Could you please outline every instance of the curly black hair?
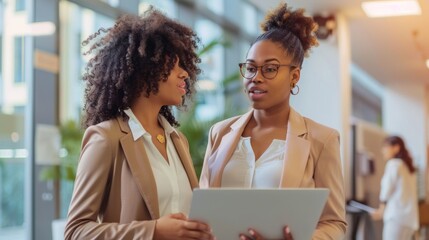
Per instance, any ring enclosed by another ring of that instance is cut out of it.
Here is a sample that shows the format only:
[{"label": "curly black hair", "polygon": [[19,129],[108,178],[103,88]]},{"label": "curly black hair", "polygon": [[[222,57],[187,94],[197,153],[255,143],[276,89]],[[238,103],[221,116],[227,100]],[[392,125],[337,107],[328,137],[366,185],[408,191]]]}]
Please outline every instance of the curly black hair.
[{"label": "curly black hair", "polygon": [[[87,38],[81,45],[85,46],[92,43],[85,55],[94,54],[87,64],[83,78],[87,83],[85,91],[85,103],[84,107],[85,115],[83,122],[84,128],[119,116],[126,117],[124,110],[130,107],[142,93],[148,96],[158,92],[160,81],[166,81],[178,58],[181,66],[190,75],[186,81],[187,91],[181,106],[185,106],[186,100],[191,98],[195,91],[196,76],[201,72],[197,65],[201,61],[196,52],[200,40],[192,29],[177,22],[167,17],[158,10],[151,8],[141,16],[124,15],[117,20],[114,26],[106,30],[102,28]],[[160,112],[174,127],[179,125],[172,113],[171,106],[162,106]]]},{"label": "curly black hair", "polygon": [[317,46],[318,42],[315,33],[318,27],[315,21],[310,17],[304,16],[304,9],[293,10],[285,3],[281,3],[278,7],[274,9],[265,16],[265,21],[261,23],[262,34],[258,36],[254,43],[252,45],[259,41],[268,40],[275,42],[281,45],[292,58],[292,62],[301,69],[304,57],[309,55],[309,51],[313,46]]}]

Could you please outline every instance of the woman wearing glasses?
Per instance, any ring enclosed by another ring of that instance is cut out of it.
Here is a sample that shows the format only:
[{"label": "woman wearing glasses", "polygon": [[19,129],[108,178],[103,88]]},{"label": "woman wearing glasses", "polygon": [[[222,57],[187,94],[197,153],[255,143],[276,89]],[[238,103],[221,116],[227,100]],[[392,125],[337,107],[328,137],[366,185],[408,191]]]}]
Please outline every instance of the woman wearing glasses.
[{"label": "woman wearing glasses", "polygon": [[[269,14],[262,26],[263,32],[250,47],[245,62],[239,64],[241,75],[243,76],[244,90],[250,101],[252,109],[244,115],[234,117],[215,124],[210,130],[207,149],[199,187],[278,188],[329,188],[330,194],[312,239],[343,239],[346,230],[344,185],[341,167],[338,132],[302,116],[289,106],[290,94],[295,95],[299,93],[298,85],[303,59],[317,42],[314,33],[316,25],[312,18],[304,17],[302,9],[294,11],[282,4]],[[264,239],[254,228],[247,233],[240,234],[240,239]],[[289,229],[285,222],[284,239],[292,239],[294,229]]]}]

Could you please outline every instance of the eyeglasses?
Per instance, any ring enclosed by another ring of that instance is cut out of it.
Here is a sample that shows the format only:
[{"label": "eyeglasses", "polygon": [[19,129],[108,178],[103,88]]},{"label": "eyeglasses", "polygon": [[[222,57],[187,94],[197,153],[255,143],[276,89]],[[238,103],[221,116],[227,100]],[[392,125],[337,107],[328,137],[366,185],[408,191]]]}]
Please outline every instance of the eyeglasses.
[{"label": "eyeglasses", "polygon": [[258,68],[261,68],[261,72],[263,77],[267,79],[271,79],[275,78],[278,72],[278,69],[282,66],[296,67],[296,66],[288,64],[275,64],[269,63],[271,64],[265,64],[261,66],[257,66],[251,63],[239,63],[240,72],[243,78],[250,79],[252,79],[256,74],[258,70]]}]

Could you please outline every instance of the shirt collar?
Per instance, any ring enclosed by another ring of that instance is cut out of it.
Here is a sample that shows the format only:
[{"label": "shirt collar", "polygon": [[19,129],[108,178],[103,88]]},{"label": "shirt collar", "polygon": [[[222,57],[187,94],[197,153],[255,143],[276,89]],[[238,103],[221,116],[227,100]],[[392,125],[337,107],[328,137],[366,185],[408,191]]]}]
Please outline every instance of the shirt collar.
[{"label": "shirt collar", "polygon": [[[135,141],[141,137],[146,134],[150,135],[144,128],[138,120],[130,108],[129,108],[125,110],[124,111],[129,118],[128,122],[134,141]],[[177,134],[178,134],[176,129],[171,126],[171,125],[164,116],[160,115],[158,115],[158,119],[159,119],[161,125],[165,131],[166,134],[169,135],[173,132]]]}]

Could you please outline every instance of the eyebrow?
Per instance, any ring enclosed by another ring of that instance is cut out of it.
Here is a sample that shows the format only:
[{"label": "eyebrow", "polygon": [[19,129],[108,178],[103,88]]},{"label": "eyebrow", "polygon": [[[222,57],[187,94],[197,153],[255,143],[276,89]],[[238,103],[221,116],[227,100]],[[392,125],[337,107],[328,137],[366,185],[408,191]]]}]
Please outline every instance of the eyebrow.
[{"label": "eyebrow", "polygon": [[[265,63],[273,61],[281,62],[277,59],[275,58],[269,58],[271,59],[267,59],[263,62]],[[255,61],[251,59],[246,59],[246,62],[250,62],[255,63]]]}]

